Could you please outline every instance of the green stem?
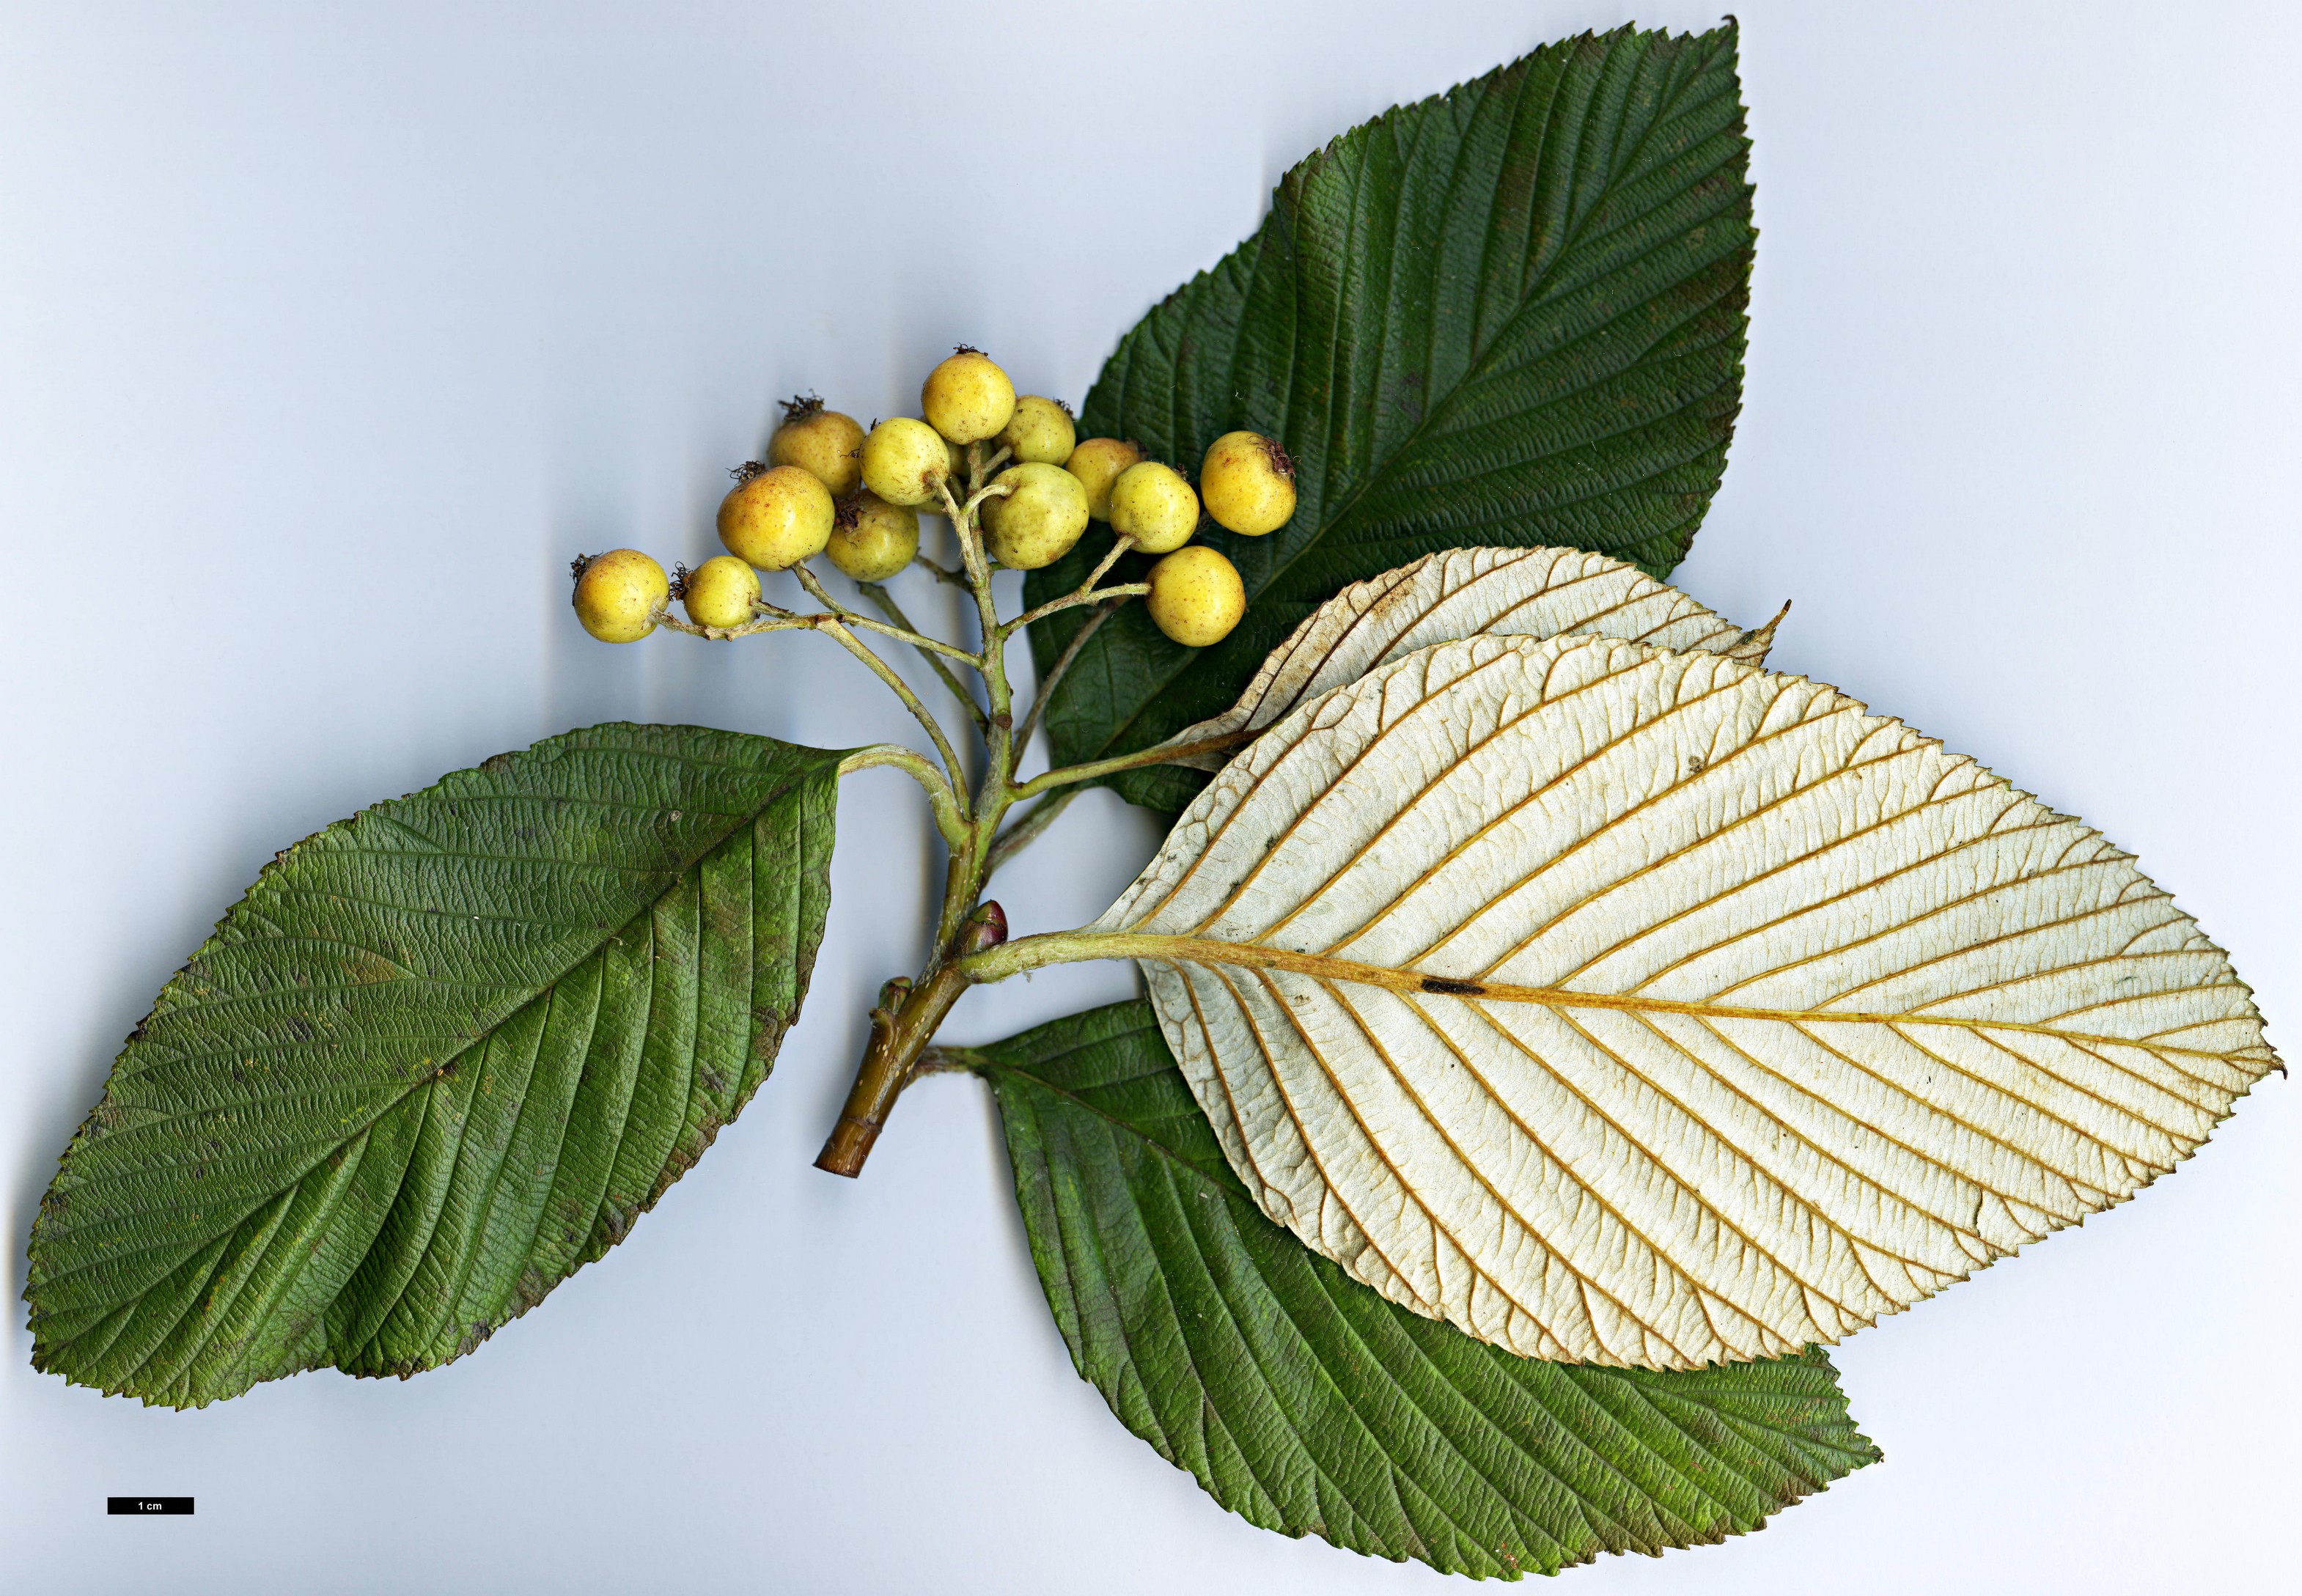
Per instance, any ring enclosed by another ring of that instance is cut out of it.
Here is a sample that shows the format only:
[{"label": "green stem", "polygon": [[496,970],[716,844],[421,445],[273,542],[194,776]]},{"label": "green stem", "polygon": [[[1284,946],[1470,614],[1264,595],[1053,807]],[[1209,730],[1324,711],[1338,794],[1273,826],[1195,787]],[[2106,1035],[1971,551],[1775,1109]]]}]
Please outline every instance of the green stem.
[{"label": "green stem", "polygon": [[[1071,795],[1043,803],[1003,837],[1002,820],[1018,798],[1013,771],[1025,738],[1016,735],[1004,649],[1014,628],[1000,625],[977,520],[983,502],[1011,490],[984,479],[1007,455],[970,445],[964,503],[954,498],[950,482],[937,484],[960,541],[964,578],[922,559],[944,581],[962,580],[977,600],[981,645],[972,652],[920,633],[879,584],[862,584],[862,592],[888,617],[885,624],[860,615],[835,601],[804,564],[793,568],[795,578],[827,612],[807,616],[755,601],[755,619],[740,627],[704,628],[658,609],[658,624],[716,641],[777,630],[811,629],[828,634],[878,676],[925,730],[943,764],[940,772],[925,756],[891,743],[858,750],[841,760],[839,775],[884,766],[903,769],[925,789],[949,853],[943,905],[932,945],[919,979],[888,981],[871,1015],[872,1036],[838,1120],[817,1160],[819,1168],[851,1177],[859,1174],[888,1115],[943,1020],[970,984],[960,963],[1004,937],[1004,920],[993,904],[978,907],[989,870],[1050,823]],[[984,735],[988,758],[983,777],[970,791],[962,765],[938,721],[857,631],[878,633],[920,648],[940,679],[966,707]],[[987,707],[978,704],[945,660],[972,667],[981,676]]]},{"label": "green stem", "polygon": [[926,568],[941,583],[963,588],[969,585],[963,574],[951,570],[922,554],[914,556],[913,563]]},{"label": "green stem", "polygon": [[1137,934],[1102,932],[1082,929],[1023,937],[962,958],[954,966],[970,984],[989,984],[1053,964],[1116,958],[1156,957],[1164,951],[1172,953],[1171,945],[1188,940]]},{"label": "green stem", "polygon": [[977,655],[909,628],[876,621],[844,608],[831,599],[804,566],[793,567],[795,576],[827,606],[825,613],[802,614],[756,599],[751,607],[760,617],[735,627],[713,627],[685,621],[669,613],[668,602],[653,612],[653,623],[681,633],[716,641],[730,641],[777,630],[823,629],[824,623],[834,620],[905,642],[932,656],[941,654],[970,665],[977,663]]},{"label": "green stem", "polygon": [[1185,743],[1164,743],[1129,755],[1050,770],[1015,787],[1012,797],[1018,802],[1057,786],[1096,779],[1101,777],[1130,769],[1176,762],[1184,756],[1230,750],[1253,739],[1259,731],[1244,729]]},{"label": "green stem", "polygon": [[815,621],[815,629],[831,636],[869,668],[903,702],[927,732],[945,766],[952,789],[956,792],[965,788],[964,769],[936,719],[895,673],[876,652],[866,646],[837,617],[825,617]]},{"label": "green stem", "polygon": [[[952,670],[935,651],[921,650],[922,656],[938,677],[965,709],[980,734],[987,735],[989,726],[987,718]],[[886,615],[890,621],[910,632],[915,633],[917,629],[885,587],[877,582],[858,584],[860,592]]]},{"label": "green stem", "polygon": [[978,664],[978,657],[967,651],[927,635],[910,627],[875,621],[849,609],[837,602],[803,563],[791,567],[794,575],[831,616],[845,625],[870,630],[909,643],[925,652],[943,655],[969,665]]},{"label": "green stem", "polygon": [[963,846],[969,833],[958,796],[945,776],[931,762],[914,751],[898,744],[882,743],[858,750],[843,759],[836,773],[842,777],[870,768],[894,767],[908,773],[927,791],[939,834],[952,848]]},{"label": "green stem", "polygon": [[[983,648],[968,661],[979,672],[985,687],[987,768],[945,839],[951,847],[943,905],[933,945],[918,980],[905,984],[899,1005],[885,1000],[873,1014],[873,1034],[843,1110],[816,1163],[819,1168],[851,1178],[860,1173],[876,1139],[938,1025],[971,982],[960,972],[960,961],[979,951],[991,932],[977,908],[994,858],[1002,819],[1016,800],[1013,775],[1020,743],[1014,735],[1012,691],[1004,659],[1004,634],[999,622],[976,520],[982,501],[1008,490],[981,482],[988,467],[979,445],[970,447],[970,490],[962,504],[945,483],[938,486],[958,536],[967,578],[978,605]],[[915,703],[880,662],[879,668],[908,702]],[[951,785],[956,790],[964,780],[952,763]]]},{"label": "green stem", "polygon": [[1098,592],[1096,586],[1122,556],[1136,546],[1133,537],[1122,534],[1080,587],[1068,595],[1030,610],[1006,624],[1003,632],[1009,635],[1047,616],[1073,606],[1118,597],[1148,592],[1148,584],[1132,584]]},{"label": "green stem", "polygon": [[1011,858],[1037,839],[1085,788],[1072,785],[1040,799],[1029,811],[999,835],[987,857],[985,874],[987,880]]},{"label": "green stem", "polygon": [[1150,588],[1147,583],[1116,585],[1102,589],[1083,588],[1071,594],[1043,605],[1006,624],[1003,630],[1003,635],[1010,635],[1032,623],[1070,608],[1148,594]]},{"label": "green stem", "polygon": [[771,631],[814,629],[814,617],[801,617],[763,606],[754,605],[764,612],[761,618],[734,627],[712,627],[685,621],[668,613],[668,608],[659,609],[653,616],[655,624],[686,634],[715,641],[731,641]]},{"label": "green stem", "polygon": [[1046,676],[1038,685],[1031,707],[1017,728],[1017,747],[1024,749],[1056,689],[1088,640],[1120,607],[1119,601],[1105,604],[1082,623]]}]

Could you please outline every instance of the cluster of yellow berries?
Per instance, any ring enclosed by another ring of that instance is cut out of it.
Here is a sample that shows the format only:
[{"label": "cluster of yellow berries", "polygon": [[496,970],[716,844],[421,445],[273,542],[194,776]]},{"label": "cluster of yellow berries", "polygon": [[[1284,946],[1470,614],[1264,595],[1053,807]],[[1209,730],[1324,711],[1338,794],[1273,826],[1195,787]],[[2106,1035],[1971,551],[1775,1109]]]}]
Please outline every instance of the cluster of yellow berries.
[{"label": "cluster of yellow berries", "polygon": [[[1148,459],[1131,441],[1077,438],[1071,411],[1055,399],[1016,393],[1008,374],[982,352],[962,347],[930,372],[920,395],[923,417],[881,420],[870,429],[811,399],[793,401],[769,442],[767,463],[747,463],[718,511],[718,532],[728,552],[683,575],[679,595],[693,624],[723,629],[749,622],[760,592],[757,571],[786,569],[827,550],[834,565],[857,582],[882,582],[913,561],[920,543],[918,510],[964,480],[968,444],[1004,450],[1012,461],[992,479],[1007,491],[985,499],[979,513],[986,551],[1001,566],[1026,571],[1054,564],[1078,542],[1091,520],[1102,520],[1140,551],[1163,556],[1150,569],[1146,603],[1154,622],[1174,642],[1205,647],[1229,634],[1244,611],[1244,588],[1236,568],[1215,549],[1189,543],[1205,513],[1230,532],[1259,537],[1280,528],[1297,504],[1291,464],[1276,441],[1248,431],[1225,433],[1206,450],[1197,488],[1172,466]],[[618,643],[647,635],[673,592],[659,564],[639,550],[619,550],[578,564],[574,608],[592,636]]]}]

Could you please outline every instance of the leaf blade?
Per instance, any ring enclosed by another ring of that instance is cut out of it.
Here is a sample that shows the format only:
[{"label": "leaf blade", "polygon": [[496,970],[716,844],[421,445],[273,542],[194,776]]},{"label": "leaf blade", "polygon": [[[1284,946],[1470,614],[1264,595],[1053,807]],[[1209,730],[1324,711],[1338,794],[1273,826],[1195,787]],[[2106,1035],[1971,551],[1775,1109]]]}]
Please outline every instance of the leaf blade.
[{"label": "leaf blade", "polygon": [[1878,1457],[1853,1427],[1820,1354],[1694,1374],[1659,1374],[1524,1361],[1384,1302],[1265,1220],[1235,1177],[1166,1050],[1147,1005],[1130,1003],[1073,1016],[966,1055],[996,1092],[1036,1264],[1074,1361],[1125,1423],[1235,1513],[1286,1534],[1317,1533],[1352,1550],[1485,1576],[1553,1571],[1607,1551],[1657,1551],[1755,1529],[1769,1514]]},{"label": "leaf blade", "polygon": [[[1682,593],[1618,561],[1584,551],[1546,548],[1508,550],[1474,547],[1446,550],[1346,588],[1315,611],[1271,654],[1235,704],[1222,714],[1184,729],[1171,739],[1178,746],[1267,727],[1299,704],[1418,649],[1477,635],[1594,634],[1684,650],[1700,649],[1763,664],[1777,623],[1750,630],[1737,628]],[[1229,751],[1185,756],[1175,762],[1212,772],[1232,755]]]},{"label": "leaf blade", "polygon": [[461,1355],[620,1239],[755,1092],[802,998],[826,911],[837,755],[699,728],[607,726],[549,740],[333,826],[281,854],[163,994],[130,1043],[41,1205],[28,1283],[38,1366],[149,1401],[197,1406],[307,1366],[407,1374]]},{"label": "leaf blade", "polygon": [[[1295,521],[1264,540],[1205,533],[1241,570],[1250,605],[1239,630],[1215,648],[1193,652],[1165,642],[1136,606],[1122,610],[1092,638],[1046,718],[1058,765],[1143,749],[1231,705],[1272,647],[1337,589],[1445,546],[1564,544],[1624,557],[1659,577],[1677,560],[1716,488],[1736,409],[1752,239],[1732,24],[1700,37],[1622,30],[1550,46],[1444,96],[1396,109],[1340,138],[1288,173],[1257,234],[1157,307],[1123,340],[1082,409],[1082,433],[1138,437],[1155,455],[1192,470],[1214,436],[1242,425],[1280,437],[1301,466]],[[1199,783],[1189,772],[1156,768],[1110,778],[1130,801],[1178,811]],[[1109,545],[1098,529],[1070,558],[1026,580],[1033,604],[1071,590]],[[1045,672],[1081,622],[1069,612],[1032,627],[1035,656]]]},{"label": "leaf blade", "polygon": [[1224,769],[1096,929],[1109,951],[1142,958],[1169,1039],[1232,1161],[1270,1214],[1394,1300],[1533,1356],[1677,1369],[1834,1340],[2136,1190],[2191,1152],[2274,1061],[2246,989],[2195,924],[2096,834],[1830,689],[1726,659],[1600,639],[1481,639],[1426,649],[1298,710]]}]

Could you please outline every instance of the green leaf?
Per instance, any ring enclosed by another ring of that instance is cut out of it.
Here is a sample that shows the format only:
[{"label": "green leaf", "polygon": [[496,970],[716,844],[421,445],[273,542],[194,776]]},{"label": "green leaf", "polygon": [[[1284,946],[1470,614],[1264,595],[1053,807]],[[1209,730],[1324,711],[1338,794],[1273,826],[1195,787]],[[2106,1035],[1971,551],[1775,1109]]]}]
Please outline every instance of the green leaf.
[{"label": "green leaf", "polygon": [[[1299,505],[1291,524],[1264,539],[1202,533],[1239,567],[1249,601],[1245,619],[1224,643],[1197,651],[1166,642],[1139,604],[1124,607],[1088,643],[1046,718],[1059,766],[1135,752],[1231,707],[1265,657],[1310,611],[1341,588],[1442,547],[1564,545],[1615,555],[1660,578],[1681,559],[1718,485],[1739,400],[1753,231],[1733,25],[1695,37],[1625,29],[1547,46],[1445,95],[1392,111],[1339,139],[1286,174],[1263,226],[1232,255],[1158,305],[1119,345],[1084,405],[1080,434],[1129,437],[1192,475],[1215,436],[1245,426],[1281,438],[1298,463]],[[1130,801],[1177,812],[1206,778],[1196,771],[1158,767],[1109,778]],[[1111,545],[1099,523],[1069,558],[1026,579],[1033,605],[1073,590]],[[1031,627],[1035,659],[1046,673],[1088,613],[1074,608]],[[1138,580],[1148,561],[1131,556],[1113,579]]]},{"label": "green leaf", "polygon": [[157,1404],[196,1407],[310,1366],[405,1376],[459,1357],[620,1239],[755,1092],[802,1001],[828,909],[838,755],[699,727],[608,725],[552,738],[332,826],[279,855],[163,993],[114,1065],[103,1098],[69,1148],[33,1228],[28,1290],[36,1367]]},{"label": "green leaf", "polygon": [[1508,1577],[1554,1571],[1607,1551],[1659,1551],[1757,1529],[1768,1516],[1880,1456],[1851,1422],[1831,1365],[1820,1352],[1676,1373],[1524,1360],[1385,1300],[1264,1216],[1233,1172],[1165,1046],[1150,1006],[1137,1002],[1076,1014],[991,1046],[947,1054],[987,1076],[997,1096],[1034,1261],[1074,1362],[1125,1424],[1230,1508],[1258,1525],[1393,1559],[1416,1558],[1445,1571]]}]

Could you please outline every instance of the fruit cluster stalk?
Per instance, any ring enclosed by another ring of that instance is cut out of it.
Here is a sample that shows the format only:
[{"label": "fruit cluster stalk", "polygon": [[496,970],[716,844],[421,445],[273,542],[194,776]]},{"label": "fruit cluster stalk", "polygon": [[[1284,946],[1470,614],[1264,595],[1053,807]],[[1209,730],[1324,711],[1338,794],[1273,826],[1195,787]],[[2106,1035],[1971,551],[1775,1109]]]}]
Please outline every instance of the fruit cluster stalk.
[{"label": "fruit cluster stalk", "polygon": [[[962,581],[976,602],[981,648],[971,653],[919,634],[884,590],[867,586],[866,594],[888,619],[868,629],[914,643],[969,710],[986,746],[985,769],[972,785],[937,720],[853,628],[861,618],[844,609],[802,569],[800,577],[828,613],[794,619],[826,632],[857,653],[903,701],[934,739],[943,769],[893,746],[864,750],[850,761],[903,768],[927,790],[949,852],[943,903],[928,958],[917,978],[888,981],[871,1016],[871,1036],[840,1115],[815,1163],[819,1169],[852,1178],[860,1173],[890,1113],[952,1006],[973,983],[960,962],[1004,942],[1006,923],[998,905],[981,901],[991,870],[1045,830],[1078,789],[1074,784],[1102,773],[1103,766],[1050,770],[1025,784],[1014,779],[1017,763],[1085,633],[1050,671],[1019,722],[1004,658],[1006,643],[1029,623],[1077,605],[1100,607],[1087,626],[1098,626],[1119,605],[1148,591],[1143,584],[1096,586],[1131,544],[1123,537],[1077,591],[1004,622],[997,612],[979,520],[983,506],[1009,491],[987,480],[1007,456],[972,443],[967,450],[967,481],[959,493],[946,482],[938,490],[960,543]],[[975,674],[981,685],[980,702],[945,661],[953,659]],[[1040,800],[1012,827],[1004,824],[1014,804],[1035,796]]]},{"label": "fruit cluster stalk", "polygon": [[[604,643],[634,643],[661,627],[718,642],[777,631],[813,631],[836,641],[893,692],[926,734],[937,759],[890,743],[858,750],[843,760],[841,774],[881,765],[902,769],[924,788],[949,856],[944,901],[928,956],[917,978],[889,981],[872,1013],[872,1039],[818,1167],[855,1176],[944,1016],[989,966],[958,967],[1004,942],[1005,917],[981,895],[993,871],[1046,830],[1084,783],[1136,768],[1232,749],[1250,734],[1240,732],[1047,771],[1019,783],[1015,770],[1049,702],[1084,647],[1121,606],[1141,598],[1150,623],[1172,643],[1204,649],[1228,636],[1244,614],[1245,584],[1226,555],[1194,540],[1206,518],[1239,537],[1264,537],[1285,524],[1297,504],[1291,463],[1275,441],[1245,431],[1222,434],[1206,452],[1198,486],[1127,439],[1078,436],[1070,408],[1045,396],[1017,394],[1008,375],[982,351],[962,344],[932,370],[921,390],[922,417],[892,416],[865,429],[811,394],[789,400],[763,460],[741,464],[716,518],[725,553],[669,575],[643,551],[624,548],[575,560],[573,605],[584,629]],[[1109,524],[1112,547],[1076,590],[1002,621],[994,598],[992,569],[1042,570],[1071,552],[1093,520]],[[973,597],[979,643],[971,649],[929,635],[912,623],[884,584],[913,564]],[[985,752],[982,773],[974,779],[939,719],[871,644],[877,637],[911,644],[965,713]],[[1005,647],[1029,626],[1072,608],[1092,608],[1019,718],[1005,663]],[[920,553],[920,510],[938,503],[955,530],[962,560],[955,571]],[[883,618],[862,615],[833,597],[807,563],[826,554]],[[764,600],[758,573],[786,570],[820,609],[804,613]],[[1142,581],[1100,585],[1130,550],[1157,557]]]}]

